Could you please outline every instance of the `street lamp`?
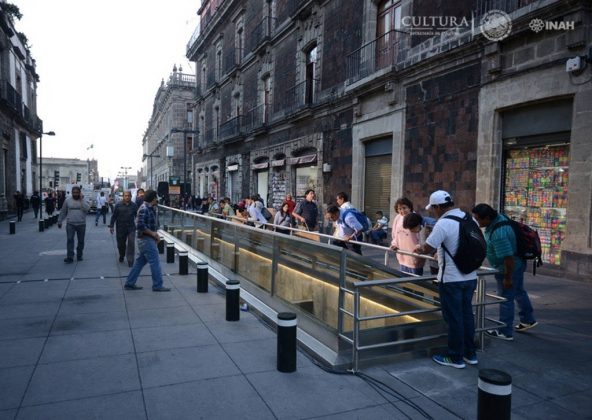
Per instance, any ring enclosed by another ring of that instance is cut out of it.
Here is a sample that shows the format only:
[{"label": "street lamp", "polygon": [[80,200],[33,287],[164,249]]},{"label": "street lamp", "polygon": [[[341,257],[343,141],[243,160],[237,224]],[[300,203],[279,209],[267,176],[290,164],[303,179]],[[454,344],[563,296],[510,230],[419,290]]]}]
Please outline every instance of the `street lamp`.
[{"label": "street lamp", "polygon": [[[55,136],[55,132],[53,131],[49,131],[47,132],[42,132],[40,133],[39,142],[39,189],[40,199],[41,199],[43,195],[42,194],[42,137],[44,134],[50,136]],[[43,214],[42,207],[43,200],[41,200],[39,212],[39,219],[42,220],[43,218]]]},{"label": "street lamp", "polygon": [[150,159],[150,189],[153,189],[153,169],[152,158],[155,157],[159,158],[162,156],[158,155],[155,155],[154,153],[155,151],[151,152],[153,153],[143,155],[143,159],[145,159],[147,157],[151,158]]},{"label": "street lamp", "polygon": [[130,167],[123,167],[123,166],[119,168],[125,171],[123,172],[124,180],[124,191],[128,189],[127,186],[127,170],[129,169],[133,169]]}]

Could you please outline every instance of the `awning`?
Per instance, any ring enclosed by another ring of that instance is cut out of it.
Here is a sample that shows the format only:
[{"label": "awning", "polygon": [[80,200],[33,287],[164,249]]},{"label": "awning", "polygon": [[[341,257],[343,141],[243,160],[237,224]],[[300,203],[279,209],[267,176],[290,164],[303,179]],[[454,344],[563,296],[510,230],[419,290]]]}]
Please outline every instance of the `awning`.
[{"label": "awning", "polygon": [[252,164],[252,169],[257,170],[261,169],[265,169],[269,167],[269,162],[262,162],[264,163]]},{"label": "awning", "polygon": [[239,167],[239,165],[238,164],[235,164],[227,166],[227,172],[229,172],[238,171]]},{"label": "awning", "polygon": [[311,155],[306,155],[298,157],[288,158],[288,164],[293,165],[304,164],[313,163],[317,161],[317,154],[309,154]]},{"label": "awning", "polygon": [[281,159],[277,160],[272,160],[271,162],[271,166],[274,167],[281,167],[285,165],[285,159]]}]

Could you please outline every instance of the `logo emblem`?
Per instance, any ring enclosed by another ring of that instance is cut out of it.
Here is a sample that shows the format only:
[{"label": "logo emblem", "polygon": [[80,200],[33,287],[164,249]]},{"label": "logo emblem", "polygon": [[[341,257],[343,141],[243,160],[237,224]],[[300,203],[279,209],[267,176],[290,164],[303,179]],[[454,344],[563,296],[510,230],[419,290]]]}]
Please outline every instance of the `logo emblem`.
[{"label": "logo emblem", "polygon": [[530,29],[536,33],[537,33],[543,30],[545,26],[545,24],[543,20],[536,18],[534,19],[532,19],[529,24]]},{"label": "logo emblem", "polygon": [[500,10],[490,10],[481,18],[480,25],[481,31],[486,38],[492,41],[499,41],[505,38],[510,34],[512,27],[511,19],[508,14]]}]

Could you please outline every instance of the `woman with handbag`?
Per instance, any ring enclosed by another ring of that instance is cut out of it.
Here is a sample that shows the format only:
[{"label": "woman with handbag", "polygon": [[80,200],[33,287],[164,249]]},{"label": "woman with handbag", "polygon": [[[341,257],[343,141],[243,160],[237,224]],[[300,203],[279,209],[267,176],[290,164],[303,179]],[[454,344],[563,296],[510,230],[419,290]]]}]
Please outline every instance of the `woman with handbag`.
[{"label": "woman with handbag", "polygon": [[274,223],[275,227],[275,231],[281,233],[286,234],[290,234],[290,229],[283,229],[282,227],[292,227],[292,218],[289,213],[289,204],[286,202],[284,202],[280,210],[275,214]]}]

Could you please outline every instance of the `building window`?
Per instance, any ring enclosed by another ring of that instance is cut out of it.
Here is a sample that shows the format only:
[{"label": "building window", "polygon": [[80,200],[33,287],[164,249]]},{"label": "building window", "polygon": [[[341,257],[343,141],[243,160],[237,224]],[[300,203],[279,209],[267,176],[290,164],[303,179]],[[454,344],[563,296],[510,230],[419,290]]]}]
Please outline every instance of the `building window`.
[{"label": "building window", "polygon": [[243,26],[239,27],[238,28],[236,34],[236,45],[235,43],[236,50],[235,55],[236,53],[236,64],[240,64],[242,60],[244,47],[244,31],[242,27]]},{"label": "building window", "polygon": [[401,5],[400,0],[384,0],[378,7],[377,37],[380,37],[388,33],[393,30],[400,30],[401,24]]},{"label": "building window", "polygon": [[305,89],[305,104],[311,104],[314,102],[317,85],[316,87],[318,68],[317,70],[318,58],[318,48],[315,43],[306,53],[306,59],[305,78],[306,82]]},{"label": "building window", "polygon": [[20,158],[23,160],[27,160],[28,156],[27,149],[27,140],[26,135],[23,131],[19,133],[20,141]]},{"label": "building window", "polygon": [[222,52],[222,48],[220,44],[217,47],[216,51],[215,72],[216,81],[219,81],[222,77],[223,67]]},{"label": "building window", "polygon": [[271,101],[271,78],[269,74],[264,76],[262,80],[261,104],[262,106],[261,111],[262,109],[261,119],[264,124],[268,123],[268,119]]}]

